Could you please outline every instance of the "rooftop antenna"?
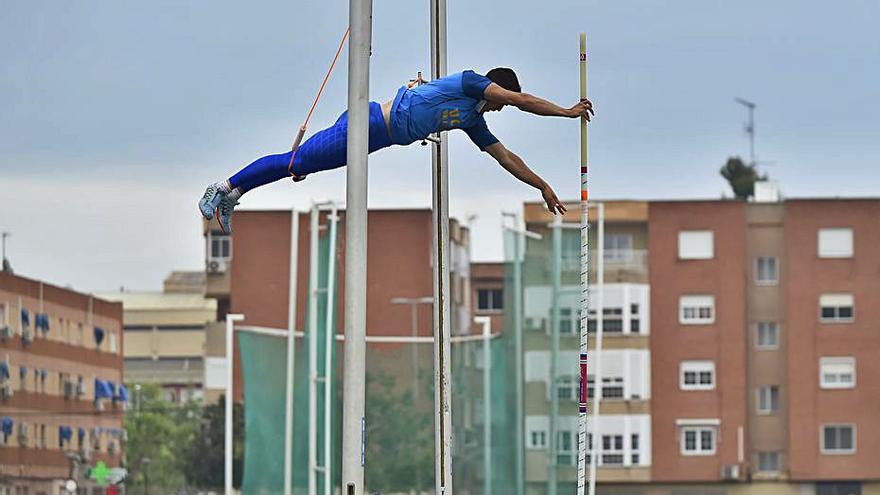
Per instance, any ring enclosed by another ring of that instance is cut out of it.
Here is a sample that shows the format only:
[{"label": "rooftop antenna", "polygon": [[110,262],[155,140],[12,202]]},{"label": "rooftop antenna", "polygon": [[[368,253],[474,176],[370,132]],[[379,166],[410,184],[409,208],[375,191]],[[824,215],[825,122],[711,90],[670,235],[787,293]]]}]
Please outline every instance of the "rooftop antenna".
[{"label": "rooftop antenna", "polygon": [[749,115],[749,119],[745,126],[745,130],[749,137],[750,149],[750,164],[753,168],[756,164],[754,140],[755,133],[754,120],[754,111],[756,107],[755,103],[738,97],[734,100],[748,109]]}]

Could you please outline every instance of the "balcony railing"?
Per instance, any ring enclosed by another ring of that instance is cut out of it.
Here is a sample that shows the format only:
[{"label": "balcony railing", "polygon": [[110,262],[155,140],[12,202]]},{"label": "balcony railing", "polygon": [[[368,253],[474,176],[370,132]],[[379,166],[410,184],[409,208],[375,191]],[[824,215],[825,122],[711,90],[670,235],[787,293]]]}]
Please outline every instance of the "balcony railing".
[{"label": "balcony railing", "polygon": [[[641,249],[637,250],[615,249],[609,249],[604,251],[605,272],[612,271],[628,271],[641,274],[647,273],[647,250]],[[576,271],[580,270],[580,259],[579,254],[573,253],[570,255],[564,253],[561,260],[561,271]],[[592,262],[591,271],[595,272],[596,268],[595,262]],[[552,260],[548,260],[548,268],[552,269]],[[595,251],[591,251],[592,260],[595,260]]]}]

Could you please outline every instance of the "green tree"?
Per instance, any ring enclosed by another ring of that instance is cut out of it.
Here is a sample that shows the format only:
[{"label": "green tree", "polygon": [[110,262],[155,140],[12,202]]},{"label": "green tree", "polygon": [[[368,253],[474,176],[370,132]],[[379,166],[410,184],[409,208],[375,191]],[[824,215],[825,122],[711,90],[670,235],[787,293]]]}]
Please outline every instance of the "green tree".
[{"label": "green tree", "polygon": [[757,171],[754,165],[748,165],[738,156],[733,156],[728,158],[727,162],[720,170],[720,174],[728,181],[735,196],[740,199],[746,199],[750,197],[754,194],[754,185],[757,180],[767,180],[767,175],[760,176]]},{"label": "green tree", "polygon": [[[182,462],[188,483],[199,488],[222,488],[224,484],[225,420],[225,396],[222,396],[218,403],[204,406],[198,419],[197,433],[193,437],[183,448]],[[233,403],[233,486],[240,489],[243,470],[244,444],[244,413],[243,404]]]},{"label": "green tree", "polygon": [[182,408],[162,399],[161,386],[148,384],[140,386],[140,391],[136,393],[134,408],[125,413],[125,426],[128,435],[125,452],[129,476],[129,485],[133,493],[144,493],[148,480],[151,489],[158,493],[172,491],[185,485],[185,476],[181,462],[181,447],[191,442],[198,429],[197,415],[191,406]]},{"label": "green tree", "polygon": [[371,490],[385,493],[392,492],[403,492],[415,488],[421,491],[433,490],[433,465],[434,443],[431,411],[420,411],[413,407],[409,387],[395,386],[394,378],[386,373],[368,375],[369,399],[366,404],[367,428],[366,454],[367,458],[365,477]]}]

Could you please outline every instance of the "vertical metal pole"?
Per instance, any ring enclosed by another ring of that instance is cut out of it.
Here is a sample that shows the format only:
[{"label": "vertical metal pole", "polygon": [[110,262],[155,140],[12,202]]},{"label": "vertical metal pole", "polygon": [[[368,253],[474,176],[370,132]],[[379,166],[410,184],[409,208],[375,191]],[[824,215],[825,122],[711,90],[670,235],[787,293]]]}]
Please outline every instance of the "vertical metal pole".
[{"label": "vertical metal pole", "polygon": [[318,320],[319,272],[319,211],[317,205],[312,204],[310,215],[309,312],[308,337],[309,367],[308,394],[308,495],[317,495],[317,470],[318,466],[317,457],[317,385],[318,375],[317,360]]},{"label": "vertical metal pole", "polygon": [[297,285],[298,261],[299,215],[296,209],[291,209],[291,232],[288,321],[286,389],[285,414],[285,441],[284,474],[284,495],[292,495],[293,444],[293,399],[295,364],[295,340]]},{"label": "vertical metal pole", "polygon": [[[593,446],[591,455],[589,485],[589,495],[596,495],[596,473],[598,462],[598,458],[601,452],[600,445],[602,438],[600,430],[600,422],[603,378],[601,364],[604,327],[604,203],[599,202],[597,206],[598,210],[597,263],[597,286],[596,303],[597,325],[596,329],[597,337],[593,360],[595,364],[594,379],[594,399],[592,425]],[[624,318],[628,318],[627,312],[629,308],[623,307]],[[628,437],[623,440],[628,441]]]},{"label": "vertical metal pole", "polygon": [[413,371],[413,388],[412,393],[413,407],[417,409],[419,395],[418,391],[419,387],[418,343],[415,342],[415,337],[417,337],[418,311],[418,302],[412,300],[409,304],[411,312],[411,332],[413,339],[414,337],[412,345],[411,343]]},{"label": "vertical metal pole", "polygon": [[347,159],[345,270],[344,318],[345,326],[342,453],[342,483],[351,495],[364,495],[365,415],[365,340],[367,295],[366,291],[367,259],[367,179],[369,123],[369,60],[371,45],[372,0],[350,0],[349,22],[351,31],[349,46]]},{"label": "vertical metal pole", "polygon": [[324,378],[324,458],[323,462],[324,474],[324,495],[331,495],[333,485],[332,480],[332,438],[333,378],[332,354],[335,343],[336,330],[334,324],[334,299],[336,287],[336,257],[338,210],[335,202],[331,202],[331,209],[329,218],[328,249],[329,250],[327,283],[326,290],[326,308]]},{"label": "vertical metal pole", "polygon": [[[577,487],[577,495],[585,495],[587,483],[587,468],[586,464],[588,403],[587,390],[588,362],[588,331],[589,289],[589,221],[588,196],[587,121],[582,117],[580,131],[581,227],[581,300],[579,365],[580,369],[578,450]],[[587,61],[586,38],[585,33],[580,33],[579,58],[580,62],[580,98],[587,98]]]},{"label": "vertical metal pole", "polygon": [[477,322],[482,324],[483,350],[483,386],[484,416],[483,420],[484,426],[484,484],[483,495],[492,495],[492,484],[493,480],[492,469],[492,422],[491,377],[492,362],[491,353],[491,317],[476,317]]},{"label": "vertical metal pole", "polygon": [[557,495],[557,452],[558,444],[557,419],[559,411],[558,393],[556,389],[558,380],[557,371],[558,354],[560,349],[559,326],[559,298],[561,286],[561,216],[557,215],[554,219],[552,230],[551,273],[552,286],[551,315],[551,347],[549,365],[549,375],[548,385],[550,397],[548,467],[548,495]]},{"label": "vertical metal pole", "polygon": [[239,314],[226,314],[226,375],[225,408],[224,461],[224,491],[225,495],[233,495],[233,407],[234,399],[233,394],[234,340],[233,336],[234,332],[234,322],[243,320],[245,315]]},{"label": "vertical metal pole", "polygon": [[[433,241],[434,261],[434,321],[435,343],[434,347],[435,403],[435,494],[440,495],[452,495],[452,441],[450,377],[450,328],[449,251],[448,172],[447,162],[448,154],[446,135],[440,133],[439,140],[432,145],[432,168],[434,237]],[[430,0],[431,46],[431,58],[432,80],[446,76],[446,0]]]},{"label": "vertical metal pole", "polygon": [[523,402],[524,398],[523,385],[524,381],[523,372],[523,346],[522,305],[523,301],[522,290],[522,268],[525,237],[524,226],[520,226],[518,214],[515,218],[516,228],[522,228],[523,232],[514,232],[514,310],[515,382],[515,453],[516,495],[524,495],[524,433]]}]

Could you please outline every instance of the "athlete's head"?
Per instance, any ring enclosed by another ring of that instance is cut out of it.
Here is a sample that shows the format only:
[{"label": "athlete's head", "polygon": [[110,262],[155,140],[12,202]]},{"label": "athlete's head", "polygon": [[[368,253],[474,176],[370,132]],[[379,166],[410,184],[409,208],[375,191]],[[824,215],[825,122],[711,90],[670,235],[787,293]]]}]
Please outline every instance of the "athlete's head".
[{"label": "athlete's head", "polygon": [[[507,90],[519,93],[522,90],[515,72],[509,68],[499,67],[491,70],[486,74],[487,78],[498,85]],[[487,101],[483,109],[484,112],[501,110],[505,105]]]}]

